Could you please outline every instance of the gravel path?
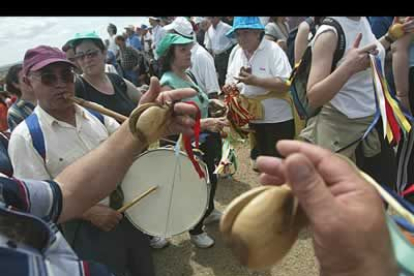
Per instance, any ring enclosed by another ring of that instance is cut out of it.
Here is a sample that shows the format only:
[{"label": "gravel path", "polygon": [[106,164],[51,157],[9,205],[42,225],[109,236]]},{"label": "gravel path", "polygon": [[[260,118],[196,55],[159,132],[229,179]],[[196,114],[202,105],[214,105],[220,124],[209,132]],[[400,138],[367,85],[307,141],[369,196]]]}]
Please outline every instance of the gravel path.
[{"label": "gravel path", "polygon": [[[191,276],[195,275],[210,276],[295,276],[301,275],[314,276],[318,275],[318,271],[314,256],[311,240],[306,230],[302,232],[297,242],[289,253],[280,263],[268,270],[262,271],[251,271],[241,266],[233,256],[230,250],[223,244],[217,224],[207,226],[206,230],[216,241],[214,247],[207,249],[199,249],[193,246],[190,241],[187,233],[175,237],[171,239],[171,245],[165,249],[157,250],[153,250],[155,267],[157,276]],[[237,151],[239,163],[239,170],[232,180],[226,179],[220,179],[218,185],[216,196],[216,208],[223,210],[230,203],[232,199],[244,192],[258,185],[258,175],[251,170],[249,157],[248,146],[246,144],[238,146]]]}]

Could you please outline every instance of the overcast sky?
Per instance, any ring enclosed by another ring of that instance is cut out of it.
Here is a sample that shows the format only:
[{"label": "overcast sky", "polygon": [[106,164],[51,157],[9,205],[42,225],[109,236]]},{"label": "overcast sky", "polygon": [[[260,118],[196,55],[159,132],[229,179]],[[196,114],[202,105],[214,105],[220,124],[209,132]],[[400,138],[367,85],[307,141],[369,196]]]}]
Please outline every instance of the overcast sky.
[{"label": "overcast sky", "polygon": [[0,66],[22,61],[26,50],[33,47],[44,44],[61,48],[61,46],[77,32],[91,31],[94,30],[104,39],[108,37],[106,29],[109,23],[115,24],[118,28],[118,34],[124,32],[123,27],[131,24],[135,26],[143,24],[148,24],[148,17],[0,17]]}]

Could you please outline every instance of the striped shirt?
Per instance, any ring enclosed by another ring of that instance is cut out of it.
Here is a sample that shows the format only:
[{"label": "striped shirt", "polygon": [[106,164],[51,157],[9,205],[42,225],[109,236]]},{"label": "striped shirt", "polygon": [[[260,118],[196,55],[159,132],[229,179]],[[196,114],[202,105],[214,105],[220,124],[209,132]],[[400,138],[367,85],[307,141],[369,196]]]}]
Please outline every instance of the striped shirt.
[{"label": "striped shirt", "polygon": [[[112,275],[107,268],[97,263],[81,261],[76,255],[54,224],[58,219],[62,209],[62,195],[59,185],[52,181],[22,181],[10,178],[0,177],[0,218],[1,222],[0,237],[0,271],[7,272],[7,275],[18,276],[49,276],[53,275],[66,276],[107,276]],[[20,237],[35,236],[25,242],[19,242],[5,235],[11,231],[17,232]],[[40,245],[29,245],[33,240]]]},{"label": "striped shirt", "polygon": [[8,110],[7,117],[7,121],[10,131],[13,131],[15,127],[27,117],[31,114],[35,107],[31,102],[23,100],[24,99],[18,99]]}]

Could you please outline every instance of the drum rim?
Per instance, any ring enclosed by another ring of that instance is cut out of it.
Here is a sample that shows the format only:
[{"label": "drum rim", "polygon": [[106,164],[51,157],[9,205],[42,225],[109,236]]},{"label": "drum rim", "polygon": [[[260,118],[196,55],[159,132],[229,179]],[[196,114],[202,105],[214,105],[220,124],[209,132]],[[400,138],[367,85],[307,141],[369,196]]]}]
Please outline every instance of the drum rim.
[{"label": "drum rim", "polygon": [[[175,153],[175,149],[172,147],[158,147],[160,148],[153,149],[149,149],[143,152],[134,158],[134,162],[141,157],[152,152],[159,151],[171,151]],[[208,185],[211,185],[210,179],[209,177],[207,164],[200,158],[199,158],[196,156],[194,156],[197,162],[201,163],[205,171],[205,178]],[[189,158],[189,157],[187,153],[181,150],[178,150],[179,154]]]}]

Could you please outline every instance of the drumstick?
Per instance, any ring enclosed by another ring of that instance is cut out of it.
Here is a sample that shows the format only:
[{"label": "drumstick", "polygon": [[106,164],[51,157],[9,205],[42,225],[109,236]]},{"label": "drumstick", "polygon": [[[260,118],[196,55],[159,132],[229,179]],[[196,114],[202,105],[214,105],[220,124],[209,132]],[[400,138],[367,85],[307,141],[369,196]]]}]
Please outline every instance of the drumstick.
[{"label": "drumstick", "polygon": [[117,210],[118,212],[122,213],[126,211],[128,209],[134,205],[143,198],[149,194],[154,191],[158,188],[158,186],[154,186],[142,194],[137,197],[129,203],[126,204]]},{"label": "drumstick", "polygon": [[129,118],[125,116],[113,111],[93,102],[89,101],[76,97],[69,96],[65,96],[65,98],[74,102],[86,108],[88,108],[96,111],[113,118],[120,122],[124,122]]}]

